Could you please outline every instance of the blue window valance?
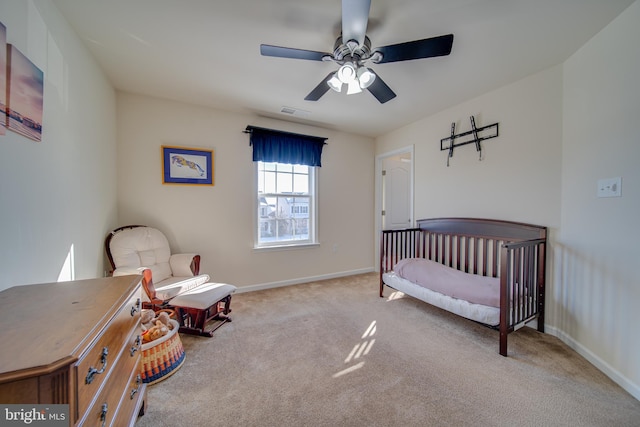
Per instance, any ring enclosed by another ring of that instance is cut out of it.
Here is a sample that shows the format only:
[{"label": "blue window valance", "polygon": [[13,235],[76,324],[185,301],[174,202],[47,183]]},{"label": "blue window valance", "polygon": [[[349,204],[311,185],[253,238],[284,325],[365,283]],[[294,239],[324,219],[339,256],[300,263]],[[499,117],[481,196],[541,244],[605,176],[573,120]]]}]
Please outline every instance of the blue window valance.
[{"label": "blue window valance", "polygon": [[296,164],[321,167],[321,157],[323,147],[327,138],[304,135],[251,126],[247,126],[245,132],[250,134],[250,143],[253,147],[253,161],[273,162],[291,164]]}]

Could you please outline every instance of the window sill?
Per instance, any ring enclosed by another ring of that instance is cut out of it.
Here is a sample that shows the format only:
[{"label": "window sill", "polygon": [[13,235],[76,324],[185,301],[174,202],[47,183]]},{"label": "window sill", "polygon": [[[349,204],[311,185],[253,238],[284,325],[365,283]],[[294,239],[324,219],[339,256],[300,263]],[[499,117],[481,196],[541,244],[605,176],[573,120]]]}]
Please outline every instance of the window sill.
[{"label": "window sill", "polygon": [[265,251],[276,251],[280,250],[284,251],[301,249],[305,249],[318,247],[321,245],[318,243],[306,243],[302,244],[288,244],[284,245],[262,246],[254,246],[253,250],[258,252]]}]

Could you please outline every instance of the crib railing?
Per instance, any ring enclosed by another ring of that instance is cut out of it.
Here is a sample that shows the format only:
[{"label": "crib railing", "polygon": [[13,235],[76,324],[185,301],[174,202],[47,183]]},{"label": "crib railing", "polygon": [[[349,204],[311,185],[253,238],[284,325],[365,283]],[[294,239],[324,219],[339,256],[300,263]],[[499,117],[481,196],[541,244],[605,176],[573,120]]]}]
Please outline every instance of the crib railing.
[{"label": "crib railing", "polygon": [[464,272],[494,277],[498,277],[500,270],[500,262],[499,249],[504,243],[504,239],[434,232],[418,228],[396,230],[384,230],[381,235],[380,250],[380,297],[383,289],[382,274],[392,270],[396,263],[405,258],[425,258]]},{"label": "crib railing", "polygon": [[382,231],[380,246],[380,278],[384,272],[391,271],[397,262],[406,258],[424,258],[424,231],[418,228],[409,228],[411,229],[391,230],[386,230]]}]

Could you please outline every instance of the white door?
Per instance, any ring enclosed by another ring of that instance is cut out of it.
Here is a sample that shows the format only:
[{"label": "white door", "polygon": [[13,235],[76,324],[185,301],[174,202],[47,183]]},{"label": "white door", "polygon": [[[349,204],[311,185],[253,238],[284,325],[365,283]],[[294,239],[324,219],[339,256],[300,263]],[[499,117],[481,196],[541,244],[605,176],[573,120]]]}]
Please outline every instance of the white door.
[{"label": "white door", "polygon": [[382,229],[397,229],[408,228],[412,226],[411,198],[411,175],[412,157],[411,153],[403,153],[401,154],[383,158],[382,163]]}]

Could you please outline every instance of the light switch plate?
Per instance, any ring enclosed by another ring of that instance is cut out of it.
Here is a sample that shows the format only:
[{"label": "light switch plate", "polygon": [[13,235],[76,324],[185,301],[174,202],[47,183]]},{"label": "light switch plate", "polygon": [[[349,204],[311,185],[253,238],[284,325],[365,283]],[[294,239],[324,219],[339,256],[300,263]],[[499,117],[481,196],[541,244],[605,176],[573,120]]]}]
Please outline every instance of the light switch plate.
[{"label": "light switch plate", "polygon": [[604,197],[621,197],[621,177],[615,177],[613,178],[599,179],[597,183],[597,195],[599,198]]}]

